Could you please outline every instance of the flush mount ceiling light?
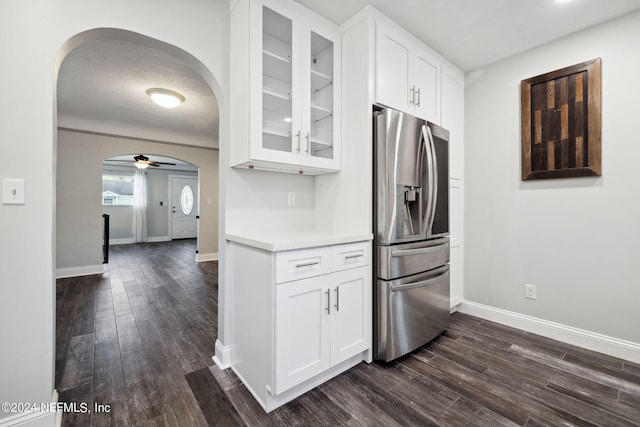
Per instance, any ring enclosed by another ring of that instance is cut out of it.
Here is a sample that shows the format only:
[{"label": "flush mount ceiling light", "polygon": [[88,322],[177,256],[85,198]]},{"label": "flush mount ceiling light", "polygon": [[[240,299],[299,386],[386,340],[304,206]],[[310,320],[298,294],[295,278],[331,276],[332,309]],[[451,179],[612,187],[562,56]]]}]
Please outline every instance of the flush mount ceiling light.
[{"label": "flush mount ceiling light", "polygon": [[146,92],[152,100],[154,102],[158,105],[165,108],[174,108],[178,106],[185,101],[185,97],[177,92],[166,89],[158,88],[150,88]]}]

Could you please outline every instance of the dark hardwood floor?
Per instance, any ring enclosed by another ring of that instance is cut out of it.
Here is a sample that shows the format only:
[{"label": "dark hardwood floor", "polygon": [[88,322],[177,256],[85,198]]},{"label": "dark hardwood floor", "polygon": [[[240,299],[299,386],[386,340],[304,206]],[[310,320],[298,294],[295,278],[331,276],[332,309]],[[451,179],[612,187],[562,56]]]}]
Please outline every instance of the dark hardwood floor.
[{"label": "dark hardwood floor", "polygon": [[217,262],[195,263],[195,240],[113,246],[105,275],[57,280],[56,386],[62,401],[94,408],[94,404],[108,405],[110,412],[65,412],[63,426],[141,425],[220,426],[248,425],[253,426],[421,426],[434,425],[471,426],[550,426],[567,425],[640,426],[640,365],[592,352],[456,312],[448,329],[438,340],[390,364],[361,364],[267,415],[231,370],[221,371],[212,363],[217,326]]}]

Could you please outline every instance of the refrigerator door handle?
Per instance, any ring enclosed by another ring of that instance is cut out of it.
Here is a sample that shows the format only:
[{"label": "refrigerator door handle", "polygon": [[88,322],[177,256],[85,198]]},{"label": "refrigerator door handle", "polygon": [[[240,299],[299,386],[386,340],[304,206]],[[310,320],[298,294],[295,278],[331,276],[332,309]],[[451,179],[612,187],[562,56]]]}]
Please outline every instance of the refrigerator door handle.
[{"label": "refrigerator door handle", "polygon": [[433,272],[438,275],[428,280],[404,284],[395,284],[390,286],[390,292],[399,292],[422,287],[428,286],[441,281],[443,277],[446,277],[449,273],[449,267],[448,265],[438,269]]},{"label": "refrigerator door handle", "polygon": [[442,250],[441,245],[435,245],[425,248],[412,249],[396,250],[391,250],[389,254],[393,257],[411,256],[413,255],[428,254],[434,252],[438,252]]},{"label": "refrigerator door handle", "polygon": [[421,151],[423,151],[423,158],[425,159],[426,165],[427,176],[423,177],[426,181],[423,186],[424,191],[426,191],[426,197],[424,198],[422,232],[425,236],[429,236],[429,231],[433,222],[432,216],[434,201],[432,187],[433,178],[432,180],[433,165],[434,161],[431,148],[430,131],[426,124],[422,126],[421,135],[421,139],[424,143],[422,144]]},{"label": "refrigerator door handle", "polygon": [[427,231],[427,236],[431,236],[431,232],[435,218],[436,208],[438,197],[438,164],[435,149],[435,145],[431,131],[429,127],[425,125],[427,133],[429,144],[428,150],[431,157],[431,166],[430,170],[431,176],[429,182],[429,192],[432,194],[430,207],[431,211],[429,214],[429,221]]}]

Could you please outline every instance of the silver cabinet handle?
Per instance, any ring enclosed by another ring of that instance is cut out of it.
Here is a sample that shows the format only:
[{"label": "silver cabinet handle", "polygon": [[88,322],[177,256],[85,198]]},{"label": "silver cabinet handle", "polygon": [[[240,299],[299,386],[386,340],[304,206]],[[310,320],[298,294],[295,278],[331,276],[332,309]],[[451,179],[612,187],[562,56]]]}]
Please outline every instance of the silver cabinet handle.
[{"label": "silver cabinet handle", "polygon": [[410,102],[409,100],[410,105],[413,105],[415,101],[415,86],[416,85],[412,86],[409,92],[410,92]]},{"label": "silver cabinet handle", "polygon": [[306,153],[309,154],[310,154],[310,134],[311,133],[307,132],[305,137],[306,141]]},{"label": "silver cabinet handle", "polygon": [[315,262],[311,262],[296,264],[295,267],[298,268],[312,266],[317,265],[320,263],[317,261],[313,261]]},{"label": "silver cabinet handle", "polygon": [[299,129],[296,135],[297,137],[297,152],[300,153],[301,149],[301,132]]},{"label": "silver cabinet handle", "polygon": [[327,298],[327,307],[326,305],[327,314],[330,314],[330,291],[328,288],[326,292]]},{"label": "silver cabinet handle", "polygon": [[350,255],[344,256],[345,261],[347,259],[351,259],[363,257],[363,254],[361,253],[359,254]]},{"label": "silver cabinet handle", "polygon": [[416,92],[417,98],[416,107],[420,107],[420,88],[418,88]]},{"label": "silver cabinet handle", "polygon": [[336,305],[335,303],[336,312],[340,311],[339,310],[339,287],[336,287],[335,291],[336,293]]}]

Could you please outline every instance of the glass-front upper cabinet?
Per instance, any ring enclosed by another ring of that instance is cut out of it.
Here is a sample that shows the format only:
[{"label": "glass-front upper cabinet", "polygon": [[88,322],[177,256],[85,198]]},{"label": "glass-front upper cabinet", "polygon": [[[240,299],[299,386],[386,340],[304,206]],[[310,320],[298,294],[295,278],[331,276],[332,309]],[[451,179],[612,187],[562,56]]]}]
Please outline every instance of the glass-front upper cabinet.
[{"label": "glass-front upper cabinet", "polygon": [[293,116],[293,79],[293,54],[292,49],[293,43],[292,20],[266,7],[263,7],[262,68],[262,148],[270,150],[283,151],[288,153],[292,152]]},{"label": "glass-front upper cabinet", "polygon": [[[231,165],[235,166],[297,173],[318,174],[340,170],[339,54],[340,44],[338,27],[291,0],[241,0],[232,11],[231,28]],[[243,103],[243,99],[250,101],[248,106]]]},{"label": "glass-front upper cabinet", "polygon": [[310,86],[309,135],[308,154],[313,157],[328,159],[334,159],[334,46],[333,42],[318,34],[311,32],[310,37]]}]

